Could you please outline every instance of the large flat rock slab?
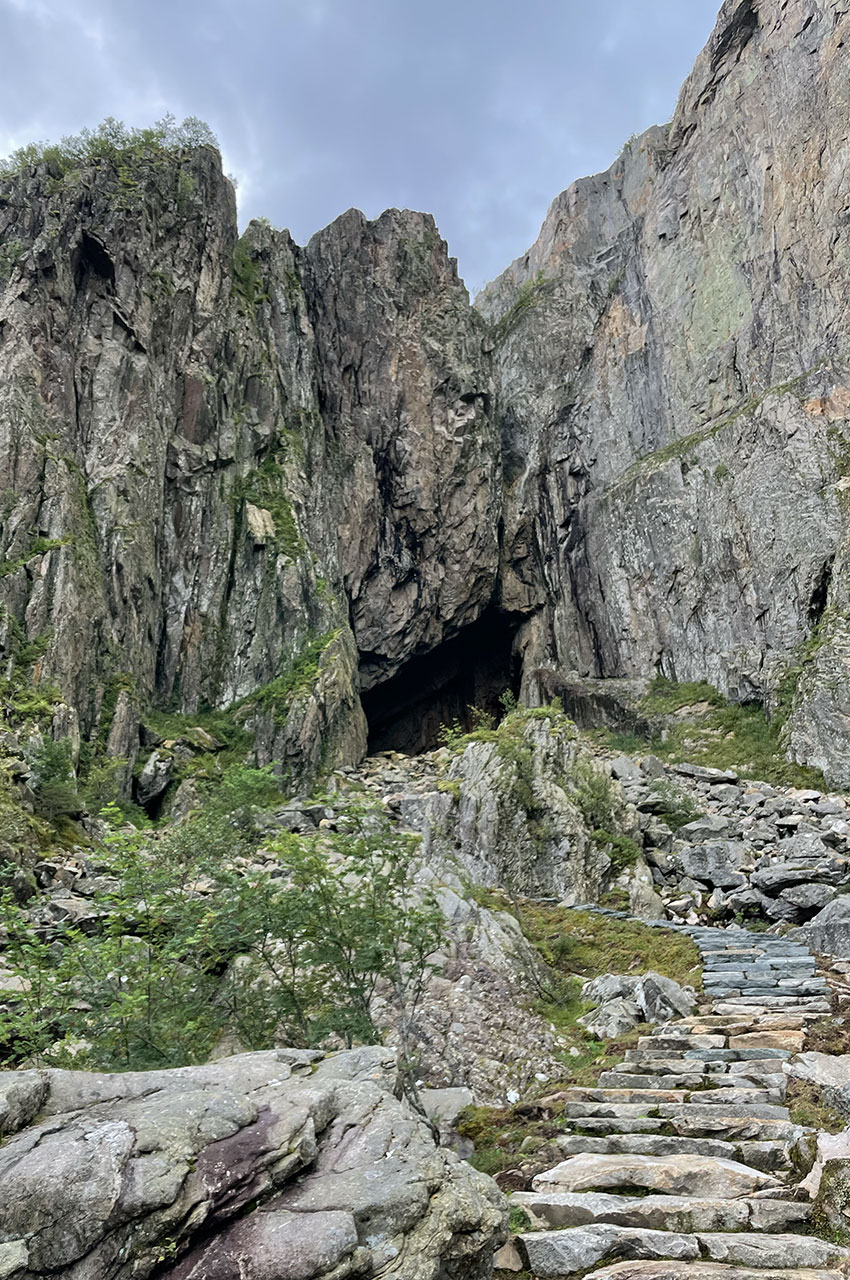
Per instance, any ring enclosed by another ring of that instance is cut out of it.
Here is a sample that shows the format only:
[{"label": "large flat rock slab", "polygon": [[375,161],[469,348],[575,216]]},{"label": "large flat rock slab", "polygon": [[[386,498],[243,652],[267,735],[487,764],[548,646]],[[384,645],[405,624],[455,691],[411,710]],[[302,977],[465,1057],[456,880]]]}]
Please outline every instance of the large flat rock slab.
[{"label": "large flat rock slab", "polygon": [[707,1197],[743,1197],[758,1191],[777,1188],[780,1184],[775,1177],[732,1160],[689,1154],[678,1154],[661,1157],[629,1154],[596,1154],[588,1153],[570,1157],[549,1171],[539,1174],[533,1181],[533,1190],[589,1191],[623,1187],[640,1188],[669,1195],[701,1195]]},{"label": "large flat rock slab", "polygon": [[811,1216],[811,1204],[799,1201],[743,1198],[737,1199],[657,1195],[627,1196],[596,1192],[571,1193],[543,1188],[539,1191],[513,1192],[510,1204],[524,1208],[535,1224],[544,1228],[557,1229],[594,1223],[609,1223],[627,1227],[643,1227],[655,1230],[719,1232],[771,1231],[803,1228]]}]

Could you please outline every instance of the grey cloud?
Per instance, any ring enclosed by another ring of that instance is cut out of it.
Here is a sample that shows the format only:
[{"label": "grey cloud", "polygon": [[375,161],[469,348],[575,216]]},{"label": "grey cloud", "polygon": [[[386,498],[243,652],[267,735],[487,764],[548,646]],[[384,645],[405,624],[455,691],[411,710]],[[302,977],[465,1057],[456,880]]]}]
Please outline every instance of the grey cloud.
[{"label": "grey cloud", "polygon": [[529,246],[551,199],[575,178],[609,165],[624,138],[671,114],[679,87],[713,25],[717,0],[600,0],[596,7],[570,0],[432,0],[428,5],[401,0],[202,0],[126,2],[111,0],[0,0],[0,70],[6,92],[0,123],[0,144],[62,135],[111,115],[139,125],[168,110],[207,118],[221,140],[227,164],[241,177],[240,216],[267,216],[302,240],[352,204],[372,217],[391,204],[433,211],[471,289],[479,287]]}]

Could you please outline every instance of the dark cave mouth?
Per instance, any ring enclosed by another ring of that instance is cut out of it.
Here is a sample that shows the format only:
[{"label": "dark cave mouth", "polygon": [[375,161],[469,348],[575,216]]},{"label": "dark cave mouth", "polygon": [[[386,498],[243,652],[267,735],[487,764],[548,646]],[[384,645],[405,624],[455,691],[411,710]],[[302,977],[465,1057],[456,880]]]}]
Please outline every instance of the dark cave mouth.
[{"label": "dark cave mouth", "polygon": [[427,653],[412,658],[390,679],[362,693],[361,698],[369,729],[368,753],[392,750],[414,755],[438,747],[441,727],[459,722],[466,732],[475,727],[474,710],[484,711],[497,719],[504,713],[500,699],[507,689],[517,696],[521,677],[521,661],[513,646],[522,616],[505,614],[491,606],[477,621]]}]

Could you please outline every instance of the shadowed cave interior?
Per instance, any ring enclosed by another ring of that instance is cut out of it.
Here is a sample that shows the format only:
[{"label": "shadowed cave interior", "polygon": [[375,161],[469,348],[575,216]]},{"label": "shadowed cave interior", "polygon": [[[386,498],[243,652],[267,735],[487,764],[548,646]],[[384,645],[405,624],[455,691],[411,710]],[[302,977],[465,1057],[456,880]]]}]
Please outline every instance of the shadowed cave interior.
[{"label": "shadowed cave interior", "polygon": [[498,719],[504,711],[499,697],[507,690],[518,693],[521,675],[521,659],[514,651],[514,639],[521,619],[489,608],[478,621],[427,653],[413,658],[389,680],[362,693],[362,702],[369,726],[369,753],[394,749],[412,755],[438,746],[441,726],[458,721],[467,732],[475,727],[473,709],[484,711]]}]

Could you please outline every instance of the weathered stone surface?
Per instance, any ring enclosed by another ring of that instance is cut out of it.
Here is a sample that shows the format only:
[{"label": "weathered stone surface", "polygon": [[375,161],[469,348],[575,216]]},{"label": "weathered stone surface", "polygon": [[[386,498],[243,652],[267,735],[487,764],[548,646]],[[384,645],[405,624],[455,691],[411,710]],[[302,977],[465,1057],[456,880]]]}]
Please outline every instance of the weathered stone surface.
[{"label": "weathered stone surface", "polygon": [[[771,698],[782,671],[826,604],[815,660],[804,672],[789,733],[793,751],[840,781],[848,779],[848,582],[842,497],[850,379],[846,365],[847,251],[843,230],[835,249],[830,237],[843,203],[845,100],[831,91],[845,54],[848,15],[839,0],[813,10],[801,0],[725,1],[712,36],[681,91],[673,121],[634,140],[606,173],[579,181],[553,201],[537,241],[477,301],[495,327],[498,407],[506,429],[505,470],[514,481],[505,511],[504,598],[519,605],[549,602],[545,622],[528,629],[531,646],[582,676],[635,677],[658,669],[681,680],[706,679],[732,696]],[[819,175],[813,189],[790,178],[803,164]],[[800,287],[812,296],[811,308],[799,307]],[[795,248],[806,227],[803,255]]]},{"label": "weathered stone surface", "polygon": [[727,889],[741,887],[747,885],[747,877],[743,872],[742,868],[749,860],[743,846],[731,841],[716,841],[706,844],[696,844],[684,850],[677,856],[683,872],[687,875],[708,885]]},{"label": "weathered stone surface", "polygon": [[744,1266],[702,1260],[682,1263],[642,1261],[618,1263],[598,1270],[595,1274],[598,1280],[841,1280],[843,1271],[803,1268],[767,1267],[755,1269]]},{"label": "weathered stone surface", "polygon": [[627,1186],[640,1187],[670,1195],[735,1196],[742,1197],[754,1191],[779,1185],[776,1179],[739,1163],[715,1157],[680,1155],[661,1157],[622,1155],[575,1155],[534,1179],[534,1190],[555,1189],[577,1191]]},{"label": "weathered stone surface", "polygon": [[[1,179],[0,240],[14,248],[0,274],[0,313],[5,334],[0,403],[0,489],[17,496],[0,535],[0,556],[15,568],[0,579],[0,599],[27,639],[45,638],[39,675],[59,684],[85,736],[97,725],[111,754],[133,761],[139,707],[179,696],[181,710],[229,705],[278,679],[287,696],[270,714],[243,712],[262,740],[261,755],[281,761],[296,783],[315,775],[315,758],[349,764],[363,753],[367,735],[357,689],[385,680],[410,656],[433,647],[477,618],[491,601],[498,567],[499,449],[488,409],[492,383],[480,321],[429,216],[392,210],[372,223],[352,210],[298,249],[286,233],[255,223],[238,244],[234,194],[211,147],[147,162],[128,157],[131,178],[108,162],[59,178],[42,163]],[[309,690],[288,687],[288,674],[317,640],[336,635],[335,673]],[[4,625],[0,651],[7,664],[22,642]]]},{"label": "weathered stone surface", "polygon": [[325,1057],[314,1052],[280,1050],[227,1059],[206,1066],[124,1075],[95,1075],[54,1070],[40,1072],[44,1119],[10,1137],[0,1151],[0,1238],[26,1242],[28,1278],[63,1272],[87,1280],[153,1273],[181,1280],[250,1276],[254,1280],[307,1280],[341,1267],[372,1275],[394,1258],[403,1275],[429,1280],[438,1275],[483,1277],[489,1274],[493,1250],[502,1241],[503,1201],[495,1186],[450,1153],[435,1147],[427,1126],[393,1096],[394,1056],[371,1047]]},{"label": "weathered stone surface", "polygon": [[641,1011],[636,1001],[617,997],[604,1002],[596,1008],[578,1019],[579,1024],[590,1034],[603,1039],[614,1039],[638,1025],[641,1020]]},{"label": "weathered stone surface", "polygon": [[541,1277],[560,1277],[591,1268],[608,1256],[644,1258],[690,1259],[699,1257],[699,1246],[695,1236],[599,1224],[555,1231],[523,1234],[520,1239],[533,1275]]},{"label": "weathered stone surface", "polygon": [[799,935],[813,951],[843,957],[850,955],[850,895],[844,895],[836,898],[829,903],[800,930]]},{"label": "weathered stone surface", "polygon": [[[472,742],[450,762],[446,776],[458,795],[432,794],[425,804],[404,805],[403,814],[424,833],[426,856],[433,852],[455,862],[479,883],[501,886],[530,896],[553,895],[566,903],[596,901],[610,866],[609,856],[596,844],[569,782],[582,769],[600,770],[570,721],[559,712],[549,717],[527,721],[512,755],[500,752],[495,742]],[[634,832],[634,818],[615,790],[612,796],[619,828]],[[546,814],[545,824],[538,823],[528,807]]]}]

